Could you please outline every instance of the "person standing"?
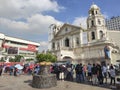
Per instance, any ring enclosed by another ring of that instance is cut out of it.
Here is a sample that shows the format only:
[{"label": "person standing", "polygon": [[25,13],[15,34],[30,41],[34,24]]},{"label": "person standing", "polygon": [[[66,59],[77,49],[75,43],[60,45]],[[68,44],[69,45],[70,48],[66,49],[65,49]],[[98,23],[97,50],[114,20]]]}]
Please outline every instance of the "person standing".
[{"label": "person standing", "polygon": [[67,65],[67,71],[66,80],[71,81],[73,81],[73,76],[72,71],[73,73],[72,65],[71,63],[71,65]]},{"label": "person standing", "polygon": [[75,68],[76,78],[76,82],[79,83],[80,81],[80,74],[79,76],[80,73],[79,72],[80,64],[77,64]]},{"label": "person standing", "polygon": [[89,62],[87,67],[88,73],[88,81],[90,81],[91,83],[92,79],[92,66]]},{"label": "person standing", "polygon": [[87,71],[87,66],[85,65],[83,65],[83,73],[84,81],[86,81]]},{"label": "person standing", "polygon": [[107,69],[106,65],[103,65],[102,67],[103,79],[105,79],[105,84],[107,84]]},{"label": "person standing", "polygon": [[14,76],[17,76],[17,68],[14,68]]},{"label": "person standing", "polygon": [[97,73],[97,74],[99,85],[103,85],[103,79],[102,68],[100,64],[97,64],[97,70],[98,68]]},{"label": "person standing", "polygon": [[107,70],[108,76],[110,79],[110,66],[108,62],[107,66]]},{"label": "person standing", "polygon": [[64,65],[60,65],[59,67],[60,71],[59,76],[59,80],[65,81],[64,80],[64,70],[65,70],[63,66]]},{"label": "person standing", "polygon": [[96,66],[97,65],[93,64],[92,71],[92,83],[93,85],[97,85],[98,83],[97,75],[97,71],[98,71]]},{"label": "person standing", "polygon": [[0,77],[2,74],[2,66],[0,66]]},{"label": "person standing", "polygon": [[113,65],[111,65],[110,68],[110,76],[111,80],[110,81],[110,85],[112,85],[113,83],[112,82],[114,81],[114,86],[115,84],[115,76],[116,78],[115,69],[114,70]]}]

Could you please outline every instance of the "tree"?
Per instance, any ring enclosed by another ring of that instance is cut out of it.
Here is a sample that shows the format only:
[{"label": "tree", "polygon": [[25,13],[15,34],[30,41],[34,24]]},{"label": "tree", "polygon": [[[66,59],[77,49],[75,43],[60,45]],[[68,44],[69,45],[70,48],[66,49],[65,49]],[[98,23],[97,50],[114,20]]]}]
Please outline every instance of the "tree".
[{"label": "tree", "polygon": [[15,55],[15,62],[20,62],[20,61],[23,56],[19,55]]},{"label": "tree", "polygon": [[2,57],[0,61],[3,62],[5,62],[4,58]]},{"label": "tree", "polygon": [[42,53],[41,54],[37,54],[36,58],[37,60],[37,62],[43,62],[44,61],[49,62],[53,62],[57,61],[57,57],[56,56],[51,54],[52,53],[45,53],[47,54]]},{"label": "tree", "polygon": [[23,56],[19,55],[15,55],[15,58],[10,58],[9,61],[12,62],[20,62],[20,61]]},{"label": "tree", "polygon": [[9,62],[15,62],[15,59],[13,58],[9,58]]},{"label": "tree", "polygon": [[30,58],[25,60],[27,61],[31,62],[29,61],[34,61],[34,59]]}]

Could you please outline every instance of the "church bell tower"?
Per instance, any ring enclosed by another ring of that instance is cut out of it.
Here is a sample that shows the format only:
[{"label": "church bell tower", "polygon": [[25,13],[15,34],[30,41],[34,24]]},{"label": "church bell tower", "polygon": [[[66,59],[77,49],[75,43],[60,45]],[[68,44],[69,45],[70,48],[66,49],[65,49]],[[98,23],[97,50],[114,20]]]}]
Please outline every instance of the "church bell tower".
[{"label": "church bell tower", "polygon": [[89,15],[87,19],[87,23],[88,37],[88,42],[90,43],[95,42],[99,40],[106,40],[106,36],[107,34],[106,29],[107,31],[105,24],[105,20],[103,15],[101,14],[100,9],[97,5],[93,4],[93,6],[92,4],[89,10]]}]

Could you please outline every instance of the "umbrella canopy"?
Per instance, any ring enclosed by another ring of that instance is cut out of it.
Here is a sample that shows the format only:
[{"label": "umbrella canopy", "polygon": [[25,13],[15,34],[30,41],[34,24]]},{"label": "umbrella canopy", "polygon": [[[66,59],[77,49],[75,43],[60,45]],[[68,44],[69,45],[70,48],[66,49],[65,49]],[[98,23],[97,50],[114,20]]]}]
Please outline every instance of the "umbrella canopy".
[{"label": "umbrella canopy", "polygon": [[8,68],[13,69],[14,69],[14,66],[11,66]]},{"label": "umbrella canopy", "polygon": [[22,68],[23,70],[23,66],[19,65],[21,64],[16,64],[14,67],[21,70]]},{"label": "umbrella canopy", "polygon": [[12,65],[6,65],[6,67],[10,67]]},{"label": "umbrella canopy", "polygon": [[52,63],[50,62],[42,61],[44,62],[40,62],[40,65],[52,65]]},{"label": "umbrella canopy", "polygon": [[9,63],[8,61],[6,64],[5,62],[6,67],[10,67],[11,65],[10,61]]},{"label": "umbrella canopy", "polygon": [[32,64],[28,67],[32,69],[34,68],[34,64]]}]

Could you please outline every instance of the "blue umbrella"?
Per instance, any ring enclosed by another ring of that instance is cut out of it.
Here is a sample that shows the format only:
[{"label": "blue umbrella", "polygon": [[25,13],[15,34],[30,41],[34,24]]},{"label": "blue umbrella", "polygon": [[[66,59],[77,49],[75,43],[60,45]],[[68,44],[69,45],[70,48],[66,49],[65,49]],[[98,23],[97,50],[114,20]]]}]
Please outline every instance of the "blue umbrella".
[{"label": "blue umbrella", "polygon": [[19,64],[15,65],[14,67],[21,70],[22,69],[24,69],[22,68],[24,67]]},{"label": "blue umbrella", "polygon": [[11,66],[8,68],[13,69],[14,69],[14,66]]}]

